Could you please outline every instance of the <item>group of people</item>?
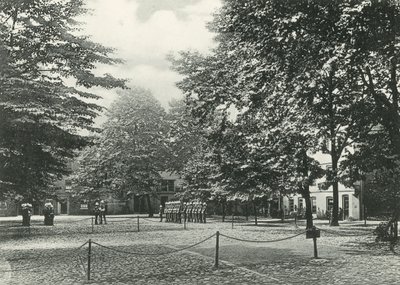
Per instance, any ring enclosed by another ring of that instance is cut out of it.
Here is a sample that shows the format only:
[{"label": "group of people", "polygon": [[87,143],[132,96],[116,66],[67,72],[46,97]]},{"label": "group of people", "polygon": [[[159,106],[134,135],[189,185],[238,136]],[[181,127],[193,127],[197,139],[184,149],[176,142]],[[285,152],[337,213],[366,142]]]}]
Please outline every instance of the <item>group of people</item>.
[{"label": "group of people", "polygon": [[103,200],[99,201],[96,201],[94,207],[95,224],[97,225],[100,224],[107,224],[106,219],[107,209],[107,205],[105,201]]},{"label": "group of people", "polygon": [[183,203],[179,201],[172,202],[165,202],[165,209],[161,204],[160,209],[160,221],[162,222],[164,213],[165,215],[166,222],[174,222],[181,223],[182,219],[186,222],[206,223],[206,210],[207,204],[200,202],[193,202]]}]

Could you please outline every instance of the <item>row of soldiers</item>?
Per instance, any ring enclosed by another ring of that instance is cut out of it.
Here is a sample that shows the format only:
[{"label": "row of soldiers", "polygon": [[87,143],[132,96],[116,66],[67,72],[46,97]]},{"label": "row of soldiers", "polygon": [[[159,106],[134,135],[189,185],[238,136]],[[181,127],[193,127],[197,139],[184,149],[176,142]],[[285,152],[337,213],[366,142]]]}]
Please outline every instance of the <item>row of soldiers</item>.
[{"label": "row of soldiers", "polygon": [[161,220],[162,222],[162,214],[165,213],[166,222],[174,222],[181,223],[183,219],[185,223],[186,222],[206,223],[206,209],[207,205],[206,203],[198,202],[181,203],[180,201],[176,201],[172,202],[165,202],[165,209],[161,206],[160,212]]}]

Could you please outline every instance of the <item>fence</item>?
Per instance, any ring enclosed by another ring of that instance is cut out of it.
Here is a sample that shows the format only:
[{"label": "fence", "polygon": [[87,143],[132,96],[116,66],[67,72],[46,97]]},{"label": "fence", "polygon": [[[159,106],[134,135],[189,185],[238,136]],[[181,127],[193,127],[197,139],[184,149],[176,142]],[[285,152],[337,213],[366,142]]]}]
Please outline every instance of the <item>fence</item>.
[{"label": "fence", "polygon": [[[23,226],[16,221],[8,222],[0,226],[0,236],[3,238],[22,238],[28,236],[46,236],[72,234],[85,234],[123,232],[129,232],[152,231],[159,229],[160,222],[157,218],[155,219],[138,216],[107,216],[106,221],[101,224],[97,220],[97,225],[94,216],[72,221],[59,221],[55,220],[54,226],[45,226],[42,221],[35,220],[31,222],[31,226]],[[187,229],[186,223],[180,224],[162,222],[164,230],[182,230]]]},{"label": "fence", "polygon": [[[220,248],[224,239],[238,242],[249,243],[272,243],[284,241],[296,238],[305,234],[307,232],[302,230],[289,236],[266,240],[251,239],[247,239],[226,234],[216,231],[216,233],[206,237],[195,243],[179,248],[170,248],[163,245],[162,250],[159,250],[151,252],[147,250],[138,250],[134,251],[121,249],[114,246],[105,245],[97,242],[90,239],[78,247],[74,248],[65,254],[49,255],[44,258],[50,261],[49,266],[54,264],[54,261],[72,257],[75,262],[74,266],[81,277],[92,281],[92,272],[96,268],[92,266],[107,259],[104,250],[109,254],[122,254],[125,260],[131,256],[138,256],[161,257],[176,254],[188,250],[215,238],[215,242],[214,267],[218,269],[220,261]],[[319,229],[324,233],[328,235],[347,236],[362,236],[371,235],[373,231],[362,231],[350,233],[343,231],[339,231],[328,229]],[[13,269],[0,271],[0,272],[9,272],[45,270],[44,265],[39,265],[35,266],[14,268]],[[141,217],[135,217],[139,231]],[[316,235],[312,237],[316,241]],[[99,253],[99,249],[103,249],[101,253]],[[149,219],[145,218],[141,218],[144,220]],[[151,222],[155,222],[156,221],[150,220]],[[130,218],[129,221],[134,218]]]}]

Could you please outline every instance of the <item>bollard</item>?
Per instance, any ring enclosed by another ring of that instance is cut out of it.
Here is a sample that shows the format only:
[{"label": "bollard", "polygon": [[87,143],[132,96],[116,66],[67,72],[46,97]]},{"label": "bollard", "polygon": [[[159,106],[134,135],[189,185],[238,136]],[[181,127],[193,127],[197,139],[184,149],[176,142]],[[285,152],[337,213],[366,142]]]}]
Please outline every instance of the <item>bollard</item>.
[{"label": "bollard", "polygon": [[137,225],[138,233],[140,231],[139,218],[139,216],[137,216]]},{"label": "bollard", "polygon": [[184,219],[184,228],[186,231],[186,219]]},{"label": "bollard", "polygon": [[317,243],[317,238],[321,237],[320,236],[320,230],[314,226],[311,228],[306,230],[306,237],[307,239],[311,239],[312,237],[313,241],[314,253],[314,258],[318,258]]},{"label": "bollard", "polygon": [[232,213],[232,230],[234,227],[234,215]]},{"label": "bollard", "polygon": [[215,255],[215,268],[218,268],[219,262],[219,231],[217,231],[216,234],[216,240]]},{"label": "bollard", "polygon": [[91,220],[92,232],[93,234],[94,232],[94,219],[92,216]]},{"label": "bollard", "polygon": [[314,253],[314,258],[318,259],[316,258],[318,258],[317,243],[317,238],[315,233],[313,237]]},{"label": "bollard", "polygon": [[87,276],[88,280],[90,280],[90,276],[91,264],[91,239],[89,239],[88,246],[88,263]]}]

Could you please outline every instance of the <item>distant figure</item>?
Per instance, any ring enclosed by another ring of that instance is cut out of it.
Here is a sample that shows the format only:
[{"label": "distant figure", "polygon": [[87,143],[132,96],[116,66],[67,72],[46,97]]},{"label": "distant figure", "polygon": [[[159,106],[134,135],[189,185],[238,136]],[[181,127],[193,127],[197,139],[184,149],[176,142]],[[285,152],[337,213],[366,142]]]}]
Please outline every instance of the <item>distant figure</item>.
[{"label": "distant figure", "polygon": [[54,208],[52,204],[53,203],[47,202],[49,203],[45,203],[45,207],[43,211],[44,215],[44,224],[47,225],[54,225],[54,216],[55,216],[54,212]]},{"label": "distant figure", "polygon": [[98,219],[100,215],[100,207],[99,202],[95,202],[94,209],[95,220],[95,224],[98,225]]},{"label": "distant figure", "polygon": [[104,224],[108,224],[106,222],[106,218],[107,206],[104,200],[101,200],[100,203],[100,224],[102,224],[104,220]]},{"label": "distant figure", "polygon": [[24,203],[21,205],[22,209],[22,215],[23,219],[22,224],[24,226],[30,226],[30,222],[32,213],[32,205],[29,203]]},{"label": "distant figure", "polygon": [[164,209],[163,205],[161,203],[159,212],[160,218],[160,222],[164,221],[163,220],[163,217]]}]

